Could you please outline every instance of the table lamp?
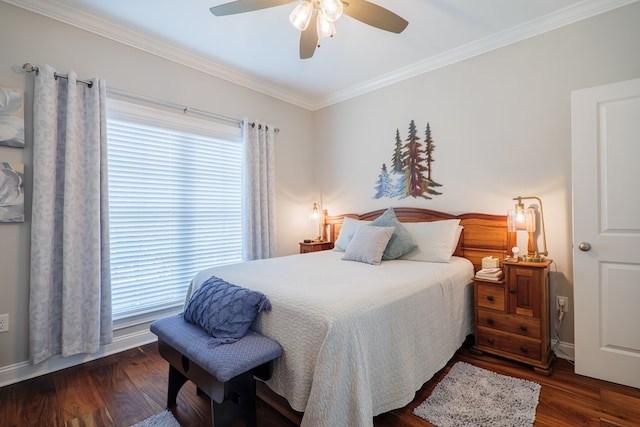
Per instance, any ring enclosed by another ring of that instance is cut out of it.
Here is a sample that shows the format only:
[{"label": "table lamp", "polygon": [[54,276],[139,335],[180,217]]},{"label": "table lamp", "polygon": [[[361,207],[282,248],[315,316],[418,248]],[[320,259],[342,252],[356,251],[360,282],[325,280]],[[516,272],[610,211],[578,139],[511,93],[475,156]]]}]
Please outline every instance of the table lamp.
[{"label": "table lamp", "polygon": [[[544,257],[548,255],[546,244],[546,238],[542,202],[540,198],[535,196],[519,196],[512,199],[517,201],[514,209],[510,209],[507,216],[508,222],[508,232],[514,232],[522,230],[528,232],[528,237],[527,254],[524,258],[525,261],[534,262],[540,262],[544,261]],[[538,250],[537,243],[535,236],[537,221],[537,214],[536,209],[532,206],[525,208],[521,200],[527,200],[532,198],[538,202],[540,217],[540,231],[543,241],[543,250]]]}]

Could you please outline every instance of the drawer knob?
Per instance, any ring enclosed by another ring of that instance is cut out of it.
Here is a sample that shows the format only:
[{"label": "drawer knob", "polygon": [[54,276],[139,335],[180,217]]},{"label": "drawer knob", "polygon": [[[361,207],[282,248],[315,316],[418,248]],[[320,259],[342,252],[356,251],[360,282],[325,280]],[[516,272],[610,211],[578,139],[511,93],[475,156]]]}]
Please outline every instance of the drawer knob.
[{"label": "drawer knob", "polygon": [[521,331],[527,331],[527,329],[528,329],[526,325],[521,325],[520,328]]},{"label": "drawer knob", "polygon": [[492,338],[488,338],[487,341],[489,344],[493,345],[494,343],[494,339]]},{"label": "drawer knob", "polygon": [[492,302],[494,301],[494,297],[492,295],[488,295],[487,298],[488,301]]},{"label": "drawer knob", "polygon": [[489,318],[488,317],[487,322],[488,324],[493,325],[495,323],[494,320],[495,319]]},{"label": "drawer knob", "polygon": [[512,288],[509,289],[510,294],[514,294],[516,293],[516,289]]},{"label": "drawer knob", "polygon": [[526,346],[521,346],[521,351],[526,354],[527,352],[528,354],[528,350]]}]

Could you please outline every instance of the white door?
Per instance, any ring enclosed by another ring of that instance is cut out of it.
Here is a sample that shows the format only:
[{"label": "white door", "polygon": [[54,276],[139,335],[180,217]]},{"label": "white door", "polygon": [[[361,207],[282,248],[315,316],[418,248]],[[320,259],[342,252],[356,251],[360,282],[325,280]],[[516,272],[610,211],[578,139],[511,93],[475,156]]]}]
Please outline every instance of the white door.
[{"label": "white door", "polygon": [[572,92],[572,142],[574,291],[575,337],[575,373],[640,388],[640,79],[636,79]]}]

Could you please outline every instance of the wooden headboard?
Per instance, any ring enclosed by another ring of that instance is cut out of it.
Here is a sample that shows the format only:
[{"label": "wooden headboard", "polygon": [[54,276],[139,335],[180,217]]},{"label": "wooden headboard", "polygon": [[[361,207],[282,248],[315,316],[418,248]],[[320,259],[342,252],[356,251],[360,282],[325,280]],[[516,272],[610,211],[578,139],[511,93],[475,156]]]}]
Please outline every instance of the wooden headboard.
[{"label": "wooden headboard", "polygon": [[[395,214],[400,222],[424,222],[451,219],[460,219],[460,223],[464,228],[457,248],[454,255],[467,258],[472,262],[476,271],[480,269],[483,257],[492,256],[504,259],[510,252],[512,247],[516,245],[515,233],[507,233],[507,220],[506,216],[475,213],[456,215],[420,208],[394,207]],[[382,209],[362,214],[347,214],[335,216],[325,216],[326,239],[332,242],[336,241],[345,217],[362,220],[373,220],[383,214],[386,209]]]}]

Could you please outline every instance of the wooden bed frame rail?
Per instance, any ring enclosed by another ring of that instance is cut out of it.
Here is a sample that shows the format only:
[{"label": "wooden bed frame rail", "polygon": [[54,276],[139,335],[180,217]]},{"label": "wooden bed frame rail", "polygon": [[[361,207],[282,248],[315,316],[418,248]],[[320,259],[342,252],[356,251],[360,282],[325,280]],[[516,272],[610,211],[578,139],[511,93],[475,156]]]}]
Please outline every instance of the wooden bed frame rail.
[{"label": "wooden bed frame rail", "polygon": [[[481,269],[482,257],[491,256],[503,259],[509,255],[512,247],[516,245],[516,234],[507,232],[507,216],[476,213],[469,213],[458,215],[420,208],[394,207],[394,211],[399,221],[404,222],[426,222],[451,219],[460,219],[460,223],[464,228],[454,255],[469,259],[473,264],[476,271]],[[385,213],[386,208],[362,214],[347,214],[335,216],[325,216],[325,239],[334,243],[338,236],[343,222],[346,217],[361,220],[373,220]]]}]

